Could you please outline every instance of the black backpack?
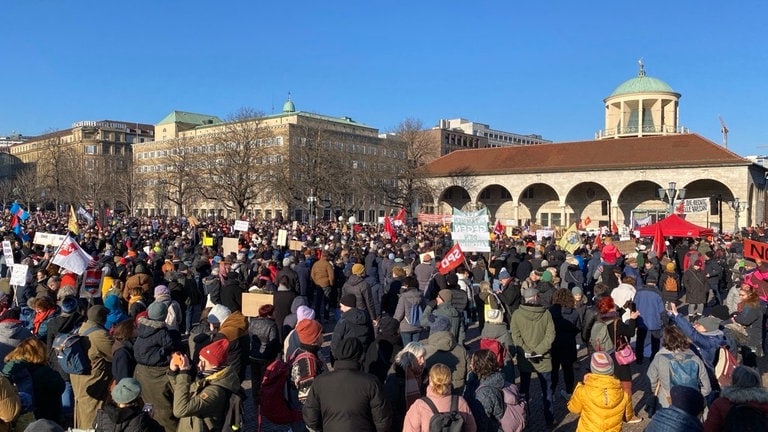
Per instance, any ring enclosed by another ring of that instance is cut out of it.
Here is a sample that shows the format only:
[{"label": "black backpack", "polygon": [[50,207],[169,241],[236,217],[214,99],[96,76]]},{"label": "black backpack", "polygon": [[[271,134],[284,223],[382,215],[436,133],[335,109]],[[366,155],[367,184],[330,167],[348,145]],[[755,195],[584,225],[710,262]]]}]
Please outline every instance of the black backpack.
[{"label": "black backpack", "polygon": [[458,411],[458,396],[454,395],[451,398],[451,402],[450,411],[442,413],[438,411],[433,402],[427,397],[422,397],[421,400],[425,402],[430,408],[433,414],[429,423],[429,432],[462,432],[464,429],[464,420]]}]

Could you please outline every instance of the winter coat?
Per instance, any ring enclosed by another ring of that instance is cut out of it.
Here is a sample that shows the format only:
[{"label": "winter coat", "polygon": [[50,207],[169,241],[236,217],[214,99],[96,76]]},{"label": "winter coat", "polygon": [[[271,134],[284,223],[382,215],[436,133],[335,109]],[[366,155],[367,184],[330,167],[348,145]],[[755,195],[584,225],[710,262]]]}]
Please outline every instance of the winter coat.
[{"label": "winter coat", "polygon": [[164,428],[148,414],[143,412],[142,407],[137,405],[133,405],[119,409],[114,403],[107,403],[97,412],[93,427],[96,432],[111,432],[115,431],[132,432],[165,432]]},{"label": "winter coat", "polygon": [[[56,336],[61,333],[69,333],[74,329],[80,327],[85,320],[84,316],[77,312],[67,315],[60,315],[53,319],[49,324],[49,329],[47,339],[47,347],[49,355],[48,362],[51,367],[59,373],[66,382],[70,382],[70,376],[62,370],[60,366],[54,350],[52,350],[53,342]],[[0,336],[0,349],[5,349],[5,343]],[[0,324],[0,335],[3,334],[5,321]],[[22,326],[19,322],[17,325]],[[27,337],[31,336],[30,332]],[[27,332],[30,331],[23,329]],[[7,353],[3,354],[4,357]]]},{"label": "winter coat", "polygon": [[635,293],[634,301],[636,305],[637,311],[641,314],[637,321],[638,327],[653,331],[654,330],[660,330],[662,327],[662,314],[666,315],[666,311],[664,303],[658,290],[651,287],[644,287]]},{"label": "winter coat", "polygon": [[436,271],[435,266],[431,260],[429,263],[421,263],[416,266],[413,271],[413,274],[417,281],[419,285],[419,290],[424,294],[428,288],[429,282],[433,275]]},{"label": "winter coat", "polygon": [[423,300],[421,291],[416,287],[412,287],[401,293],[399,297],[393,318],[400,322],[399,329],[401,333],[407,333],[420,332],[422,328],[420,323],[412,323],[408,322],[411,309],[413,305],[418,304],[423,305]]},{"label": "winter coat", "polygon": [[504,414],[506,407],[503,395],[503,389],[505,385],[504,376],[502,372],[498,371],[482,379],[472,393],[466,391],[465,396],[470,406],[476,422],[478,430],[483,431],[492,432],[501,431],[499,424],[500,420]]},{"label": "winter coat", "polygon": [[207,297],[209,303],[206,304],[206,307],[221,303],[221,282],[218,275],[209,275],[202,279],[204,291]]},{"label": "winter coat", "polygon": [[709,412],[704,425],[704,432],[714,432],[722,430],[728,411],[736,404],[747,404],[762,411],[768,417],[768,389],[762,388],[749,388],[727,387],[722,390],[720,397],[714,400],[709,408]]},{"label": "winter coat", "polygon": [[0,376],[0,432],[6,432],[10,431],[10,424],[18,417],[21,412],[21,404],[18,393],[14,386],[8,378]]},{"label": "winter coat", "polygon": [[697,363],[700,386],[700,390],[703,396],[707,396],[711,391],[711,386],[705,363],[689,349],[678,352],[673,352],[662,346],[649,365],[647,372],[651,389],[655,389],[660,382],[658,394],[659,405],[664,408],[670,407],[669,393],[670,389],[670,365],[671,361],[670,356],[679,361],[690,359]]},{"label": "winter coat", "polygon": [[221,288],[221,304],[227,307],[233,312],[242,310],[242,302],[243,286],[236,273],[230,272]]},{"label": "winter coat", "polygon": [[448,318],[451,324],[451,332],[456,342],[463,344],[465,339],[465,332],[463,324],[463,318],[450,303],[443,303],[435,307],[428,305],[424,310],[421,316],[420,322],[421,326],[426,328],[430,326],[430,314],[439,315]]},{"label": "winter coat", "polygon": [[728,292],[725,300],[725,304],[728,309],[730,315],[731,314],[738,312],[738,305],[740,301],[740,295],[739,297],[740,287],[738,283],[730,288]]},{"label": "winter coat", "polygon": [[449,367],[452,373],[452,384],[454,394],[461,394],[464,388],[467,371],[467,354],[465,349],[462,345],[455,342],[450,332],[446,331],[439,331],[431,334],[427,340],[423,342],[427,351],[425,356],[424,373],[428,375],[429,369],[436,364],[441,363]]},{"label": "winter coat", "polygon": [[343,285],[341,293],[341,297],[352,293],[356,299],[356,308],[363,311],[367,312],[369,317],[373,319],[377,318],[374,301],[371,289],[368,283],[362,277],[353,274],[349,278]]},{"label": "winter coat", "polygon": [[[439,412],[449,412],[453,396],[458,398],[458,412],[462,417],[464,421],[463,432],[477,432],[477,426],[471,410],[465,399],[461,396],[443,395],[439,395],[435,394],[431,387],[428,387],[426,396],[431,400]],[[433,415],[431,408],[422,400],[416,400],[406,414],[404,423],[403,432],[424,432],[430,430],[429,425],[431,419]]]},{"label": "winter coat", "polygon": [[334,285],[334,267],[326,258],[322,257],[311,267],[310,275],[311,279],[317,287],[322,288],[330,287]]},{"label": "winter coat", "polygon": [[758,354],[762,353],[762,329],[763,317],[765,313],[765,307],[761,301],[755,306],[744,306],[741,312],[738,313],[733,319],[734,322],[740,324],[746,328],[747,336],[747,345],[751,348],[756,349]]},{"label": "winter coat", "polygon": [[405,395],[406,377],[406,369],[410,369],[413,374],[420,382],[420,395],[424,395],[426,390],[426,377],[423,373],[423,367],[418,364],[418,360],[410,353],[405,353],[400,358],[400,362],[394,362],[391,366],[384,381],[383,390],[386,399],[389,401],[392,408],[392,421],[390,431],[394,432],[398,432],[402,430],[405,415],[410,407],[407,403]]},{"label": "winter coat", "polygon": [[555,289],[554,285],[550,282],[538,281],[536,288],[538,291],[538,296],[539,304],[544,307],[547,308],[552,305],[552,297],[554,293]]},{"label": "winter coat", "polygon": [[[681,293],[682,289],[679,277],[674,271],[670,272],[665,271],[661,274],[658,286],[659,286],[661,295],[664,302],[670,302],[677,301]],[[678,291],[670,292],[672,291],[666,291],[665,286],[667,278],[673,278],[677,283]]]},{"label": "winter coat", "polygon": [[505,323],[498,324],[486,322],[481,332],[480,338],[494,339],[501,343],[507,350],[507,361],[511,361],[516,351],[514,347],[514,343],[508,328]]},{"label": "winter coat", "polygon": [[229,342],[228,353],[228,364],[238,376],[241,381],[245,380],[246,367],[249,363],[250,347],[249,322],[246,318],[240,311],[234,312],[221,323],[218,332],[212,338],[212,342],[225,337]]},{"label": "winter coat", "polygon": [[363,311],[359,309],[351,309],[341,314],[341,318],[336,324],[333,331],[331,342],[331,352],[333,352],[340,342],[344,339],[354,337],[359,339],[362,344],[365,351],[374,339],[373,329],[372,324],[367,314]]},{"label": "winter coat", "polygon": [[620,432],[624,421],[631,419],[634,415],[634,411],[631,397],[624,391],[619,380],[612,376],[589,373],[584,376],[584,381],[577,385],[567,405],[568,411],[580,415],[576,432]]},{"label": "winter coat", "polygon": [[154,302],[163,303],[167,306],[168,311],[166,316],[165,321],[170,331],[178,332],[179,330],[182,319],[182,313],[181,308],[178,302],[171,299],[170,295],[164,295],[156,296]]},{"label": "winter coat", "polygon": [[106,329],[109,330],[115,325],[130,318],[122,311],[120,303],[120,298],[116,295],[108,295],[104,301],[104,305],[109,311],[107,316],[107,320],[105,326]]},{"label": "winter coat", "polygon": [[[627,301],[633,301],[636,290],[634,286],[624,283],[620,283],[617,287],[612,290],[610,294],[618,308],[624,308]],[[626,322],[629,318],[631,312],[629,308],[626,308],[622,317],[622,321]]]},{"label": "winter coat", "polygon": [[[374,377],[358,370],[358,362],[349,360],[340,360],[335,363],[334,371],[316,377],[302,409],[304,421],[310,430],[341,431],[368,431],[385,432],[389,430],[392,419],[390,403],[385,399],[380,385]],[[343,392],[338,391],[343,388]]]},{"label": "winter coat", "polygon": [[[7,319],[0,322],[0,364],[2,364],[5,356],[17,346],[22,341],[32,336],[32,332],[28,329],[24,327],[21,321],[13,319]],[[49,323],[47,338],[52,343],[48,345],[49,352],[56,334],[58,334],[58,326],[54,327],[54,321],[60,321],[60,317],[57,317]]]},{"label": "winter coat", "polygon": [[300,306],[309,306],[308,302],[306,297],[300,295],[295,297],[291,304],[290,309],[291,313],[286,316],[283,320],[283,333],[284,335],[294,329],[297,324],[298,317],[297,316],[297,311]]},{"label": "winter coat", "polygon": [[112,380],[111,372],[112,350],[113,340],[107,331],[99,324],[89,320],[80,327],[81,334],[93,327],[98,327],[98,329],[85,336],[81,340],[87,350],[88,356],[91,366],[91,373],[87,375],[70,375],[74,396],[76,401],[75,410],[76,428],[87,428],[92,425],[97,410],[108,396],[109,392],[109,385]]},{"label": "winter coat", "polygon": [[280,286],[273,294],[273,304],[275,308],[273,314],[281,339],[284,339],[286,333],[283,328],[285,317],[293,312],[293,305],[297,298],[299,298],[295,292],[290,290],[286,287]]},{"label": "winter coat", "polygon": [[[543,306],[524,304],[513,313],[510,328],[512,339],[517,349],[517,364],[521,372],[550,372],[552,369],[550,349],[555,337],[555,327],[551,314]],[[525,353],[534,353],[544,355],[533,360],[525,358]]]},{"label": "winter coat", "polygon": [[276,283],[279,283],[283,275],[288,279],[288,288],[294,292],[298,293],[298,275],[294,270],[289,267],[283,267],[277,274],[276,279]]},{"label": "winter coat", "polygon": [[138,320],[137,335],[134,345],[134,355],[137,363],[147,366],[168,366],[170,363],[170,355],[174,350],[177,345],[173,339],[164,321],[156,321],[143,317]]},{"label": "winter coat", "polygon": [[123,291],[123,298],[127,300],[130,296],[130,293],[134,287],[139,287],[142,289],[142,292],[149,292],[154,285],[152,279],[149,275],[141,273],[137,273],[129,277],[126,281]]},{"label": "winter coat", "polygon": [[[362,370],[377,377],[380,382],[384,382],[389,369],[393,362],[396,354],[403,349],[403,345],[402,340],[395,326],[396,324],[391,317],[383,317],[382,321],[390,320],[391,324],[386,322],[384,326],[380,323],[377,331],[379,332],[374,340],[370,345],[363,358],[363,368]],[[387,328],[383,333],[382,328]]]},{"label": "winter coat", "polygon": [[716,330],[711,332],[701,333],[695,329],[687,318],[681,314],[669,317],[674,323],[692,342],[697,347],[703,361],[710,371],[714,371],[714,363],[719,347],[727,343],[722,330]]},{"label": "winter coat", "polygon": [[254,318],[250,318],[248,332],[250,336],[250,359],[264,364],[268,364],[276,358],[279,353],[281,344],[280,342],[276,323],[273,319],[266,317],[258,317]]},{"label": "winter coat", "polygon": [[580,325],[581,327],[580,317],[576,309],[561,306],[560,304],[552,305],[549,309],[555,328],[555,337],[551,349],[552,355],[556,355],[561,359],[561,363],[566,364],[576,361],[577,352],[576,347],[576,337],[580,332]]},{"label": "winter coat", "polygon": [[179,419],[177,432],[196,432],[219,431],[224,430],[223,424],[229,404],[230,395],[240,390],[240,382],[235,371],[230,366],[202,379],[194,380],[191,374],[182,372],[170,375],[169,379],[173,389],[173,415]]},{"label": "winter coat", "polygon": [[685,288],[687,304],[701,304],[706,303],[709,290],[709,288],[705,272],[701,269],[697,271],[692,267],[683,273],[682,280],[682,284]]},{"label": "winter coat", "polygon": [[703,426],[700,419],[676,407],[672,407],[660,409],[654,414],[644,432],[668,432],[672,431],[691,432],[699,432],[703,431]]},{"label": "winter coat", "polygon": [[65,382],[59,374],[46,364],[34,364],[26,363],[26,366],[31,376],[34,391],[35,405],[34,414],[36,419],[45,418],[57,422],[61,422],[63,418],[61,394],[63,393],[65,386]]},{"label": "winter coat", "polygon": [[299,296],[308,296],[312,294],[312,287],[310,275],[310,269],[308,261],[302,261],[294,266],[294,270],[297,275],[297,281],[298,285],[297,288]]},{"label": "winter coat", "polygon": [[120,341],[115,341],[113,345],[112,358],[112,374],[114,382],[119,382],[122,378],[133,377],[134,375],[136,364],[134,353],[133,341],[131,339]]}]

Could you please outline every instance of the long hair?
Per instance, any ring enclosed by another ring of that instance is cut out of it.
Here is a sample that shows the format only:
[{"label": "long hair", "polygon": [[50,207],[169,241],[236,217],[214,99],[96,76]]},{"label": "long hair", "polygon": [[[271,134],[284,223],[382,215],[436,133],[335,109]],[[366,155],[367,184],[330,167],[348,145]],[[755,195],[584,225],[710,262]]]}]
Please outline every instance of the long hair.
[{"label": "long hair", "polygon": [[46,352],[46,348],[45,344],[35,337],[30,337],[22,341],[4,357],[5,363],[15,360],[27,362],[33,364],[47,364]]},{"label": "long hair", "polygon": [[668,325],[663,329],[662,346],[670,351],[677,352],[690,348],[690,341],[678,327],[672,325]]},{"label": "long hair", "polygon": [[575,300],[570,290],[566,288],[559,288],[553,293],[552,300],[552,304],[557,304],[563,307],[570,308],[575,308]]}]

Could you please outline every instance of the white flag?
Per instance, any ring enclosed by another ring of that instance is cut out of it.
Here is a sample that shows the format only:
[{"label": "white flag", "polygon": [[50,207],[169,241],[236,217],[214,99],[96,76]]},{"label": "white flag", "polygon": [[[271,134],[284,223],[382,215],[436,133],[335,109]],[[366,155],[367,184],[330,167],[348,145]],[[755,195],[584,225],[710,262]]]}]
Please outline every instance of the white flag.
[{"label": "white flag", "polygon": [[89,223],[93,222],[93,218],[91,214],[85,210],[81,205],[77,210],[77,214],[85,218],[88,222]]},{"label": "white flag", "polygon": [[67,236],[57,250],[52,260],[52,263],[58,265],[79,275],[82,275],[88,266],[92,259],[79,245],[75,240],[68,236]]}]

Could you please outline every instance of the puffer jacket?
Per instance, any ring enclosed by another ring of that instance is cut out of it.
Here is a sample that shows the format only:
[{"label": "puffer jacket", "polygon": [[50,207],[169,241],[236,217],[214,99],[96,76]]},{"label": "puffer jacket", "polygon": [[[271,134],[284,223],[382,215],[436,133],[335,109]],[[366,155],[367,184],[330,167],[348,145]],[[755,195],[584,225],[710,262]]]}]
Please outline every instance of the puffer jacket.
[{"label": "puffer jacket", "polygon": [[131,406],[119,408],[112,403],[105,403],[102,409],[98,410],[93,426],[96,432],[111,432],[115,431],[132,432],[164,432],[164,428],[148,414],[144,413],[141,406]]},{"label": "puffer jacket", "polygon": [[401,293],[399,297],[393,318],[400,322],[399,329],[401,333],[406,333],[419,332],[422,328],[420,323],[412,323],[408,322],[411,309],[414,304],[422,304],[423,301],[421,293],[417,287],[413,287]]},{"label": "puffer jacket", "polygon": [[[11,319],[7,319],[0,322],[0,364],[3,358],[11,351],[23,340],[32,337],[32,332],[28,329],[18,320]],[[52,342],[58,332],[58,326],[56,329],[51,323],[62,320],[62,318],[57,316],[49,324],[47,338],[51,342],[48,346],[48,352],[51,352]]]},{"label": "puffer jacket", "polygon": [[466,351],[462,345],[455,342],[450,332],[446,331],[439,331],[431,334],[424,344],[427,351],[424,366],[425,374],[434,365],[440,363],[444,364],[450,368],[452,373],[452,383],[454,394],[461,394],[464,388],[467,369],[467,355]]},{"label": "puffer jacket", "polygon": [[360,310],[366,311],[371,318],[375,319],[377,316],[375,309],[375,305],[370,285],[362,277],[352,274],[343,285],[341,295],[342,297],[349,294],[353,294],[356,299],[356,308]]},{"label": "puffer jacket", "polygon": [[653,416],[645,432],[667,432],[672,431],[701,432],[703,429],[703,425],[699,419],[676,407],[672,407],[658,410]]},{"label": "puffer jacket", "polygon": [[682,285],[684,286],[686,294],[686,301],[691,304],[699,304],[706,303],[709,287],[706,275],[703,269],[698,270],[698,271],[691,267],[684,272],[682,278]]},{"label": "puffer jacket", "polygon": [[170,363],[170,355],[174,349],[174,342],[165,322],[152,320],[143,317],[138,320],[137,335],[134,345],[134,355],[137,363],[147,366],[168,366]]},{"label": "puffer jacket", "polygon": [[495,432],[499,430],[499,422],[504,414],[506,407],[503,395],[503,389],[505,385],[503,372],[497,371],[486,377],[481,380],[472,395],[465,395],[474,415],[479,430],[484,431]]},{"label": "puffer jacket", "polygon": [[583,383],[578,383],[567,405],[568,411],[580,415],[576,432],[620,432],[624,421],[631,419],[634,415],[631,397],[624,391],[619,380],[612,376],[590,373],[585,375]]},{"label": "puffer jacket", "polygon": [[[555,327],[550,312],[542,306],[536,305],[524,304],[513,313],[510,328],[513,343],[517,348],[517,363],[521,372],[551,372],[552,368],[550,349],[555,337]],[[543,355],[532,360],[525,358],[525,353],[534,353]]]},{"label": "puffer jacket", "polygon": [[[464,398],[460,396],[442,395],[435,394],[431,387],[428,387],[426,396],[431,400],[439,412],[447,412],[450,410],[452,397],[458,397],[458,403],[457,410],[464,420],[463,432],[477,432],[477,426],[469,406]],[[420,399],[415,401],[407,413],[404,422],[403,432],[421,432],[430,430],[429,424],[433,414],[432,409],[422,400]]]},{"label": "puffer jacket", "polygon": [[364,353],[373,340],[374,337],[372,324],[367,314],[363,311],[359,309],[350,309],[342,314],[340,319],[334,328],[331,341],[331,351],[333,352],[338,345],[343,339],[355,337],[359,339],[363,345]]},{"label": "puffer jacket", "polygon": [[651,362],[646,372],[651,384],[650,388],[655,389],[658,383],[661,382],[658,393],[659,405],[664,408],[670,407],[669,395],[670,387],[670,365],[671,361],[670,356],[679,361],[683,361],[689,358],[698,364],[698,371],[701,393],[706,397],[711,391],[711,385],[704,362],[695,354],[689,349],[679,352],[673,352],[662,346],[657,354]]},{"label": "puffer jacket", "polygon": [[177,432],[196,432],[219,431],[224,430],[223,424],[229,403],[231,393],[239,391],[240,387],[240,382],[236,372],[231,367],[227,367],[203,379],[194,381],[191,374],[183,372],[169,375],[169,379],[173,388],[173,415],[179,419]]},{"label": "puffer jacket", "polygon": [[722,430],[726,416],[731,408],[736,404],[747,404],[758,409],[768,416],[768,389],[762,388],[747,388],[727,387],[722,390],[721,395],[711,404],[707,418],[704,424],[704,432],[713,432]]},{"label": "puffer jacket", "polygon": [[250,318],[249,324],[250,346],[250,359],[256,361],[267,364],[276,358],[280,350],[280,343],[276,323],[272,318],[265,317]]}]

